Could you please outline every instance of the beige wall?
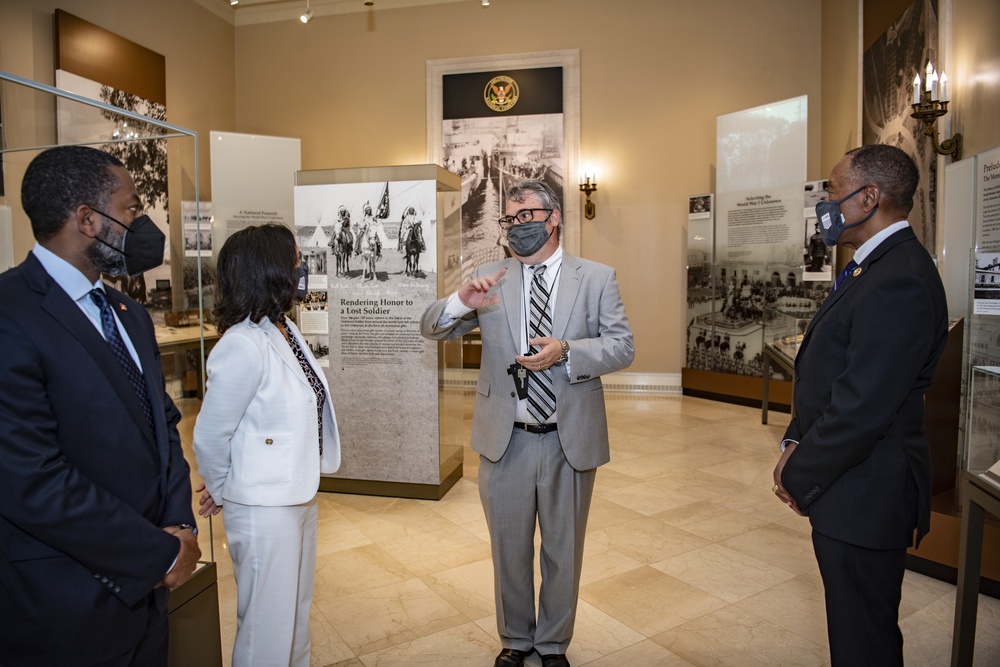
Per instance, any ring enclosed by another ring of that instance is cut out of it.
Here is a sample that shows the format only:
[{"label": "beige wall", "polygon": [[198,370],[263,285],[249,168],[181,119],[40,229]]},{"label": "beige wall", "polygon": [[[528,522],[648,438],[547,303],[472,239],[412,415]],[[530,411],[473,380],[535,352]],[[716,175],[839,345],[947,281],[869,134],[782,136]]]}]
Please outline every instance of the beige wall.
[{"label": "beige wall", "polygon": [[860,85],[862,48],[860,25],[860,0],[822,0],[822,109],[820,113],[821,133],[820,172],[818,178],[825,178],[844,154],[860,144]]},{"label": "beige wall", "polygon": [[954,0],[949,79],[954,83],[949,116],[953,116],[951,130],[964,134],[964,156],[970,156],[1000,146],[1000,39],[1000,4],[995,0]]},{"label": "beige wall", "polygon": [[374,25],[365,13],[318,17],[306,27],[290,21],[236,28],[237,131],[302,137],[304,169],[426,162],[426,60],[566,49],[581,49],[581,160],[601,165],[600,189],[594,196],[598,216],[582,225],[582,255],[615,266],[636,338],[636,359],[630,371],[652,373],[679,373],[683,362],[686,305],[684,241],[688,195],[714,190],[716,116],[804,94],[810,97],[809,178],[819,178],[820,0],[738,0],[706,2],[702,0],[503,0],[484,10],[475,1],[373,12]]},{"label": "beige wall", "polygon": [[[199,173],[202,199],[211,200],[209,154],[207,142],[209,130],[235,130],[235,27],[189,0],[16,0],[0,0],[0,70],[54,86],[53,12],[59,8],[159,53],[166,57],[167,121],[172,124],[199,132]],[[14,257],[18,260],[26,254],[34,242],[27,221],[18,215],[14,227]],[[8,192],[8,201],[18,210],[16,193]],[[38,136],[36,141],[40,144],[54,141],[54,137]],[[11,131],[12,118],[5,118]],[[175,185],[171,180],[172,200]],[[36,145],[26,142],[15,145]]]},{"label": "beige wall", "polygon": [[[203,198],[210,199],[207,135],[210,129],[302,137],[304,168],[421,163],[426,161],[425,68],[426,60],[573,48],[581,49],[581,159],[601,165],[597,219],[582,222],[582,255],[617,267],[627,308],[636,333],[637,355],[632,371],[677,373],[682,365],[684,326],[684,234],[687,195],[714,190],[715,119],[718,115],[802,94],[810,95],[809,178],[823,178],[842,153],[858,144],[859,18],[864,4],[870,23],[883,20],[861,0],[614,0],[504,0],[485,10],[472,2],[319,17],[306,27],[292,21],[236,28],[189,0],[0,0],[0,69],[52,84],[52,13],[56,6],[167,56],[168,121],[199,131]],[[1000,105],[1000,6],[993,0],[952,0],[951,75],[953,83],[952,128],[965,134],[967,156],[1000,145],[1000,127],[994,110]],[[15,221],[14,256],[24,256],[32,241],[25,222]]]}]

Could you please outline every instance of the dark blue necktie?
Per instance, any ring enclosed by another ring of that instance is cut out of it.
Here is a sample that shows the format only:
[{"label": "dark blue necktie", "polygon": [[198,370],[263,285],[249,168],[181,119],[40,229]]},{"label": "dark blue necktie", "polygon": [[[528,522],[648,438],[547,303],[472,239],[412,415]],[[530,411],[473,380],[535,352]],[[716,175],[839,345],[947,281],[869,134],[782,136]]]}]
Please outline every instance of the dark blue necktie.
[{"label": "dark blue necktie", "polygon": [[838,276],[834,284],[833,290],[836,290],[839,286],[859,265],[852,259],[848,263],[841,272]]},{"label": "dark blue necktie", "polygon": [[92,300],[99,308],[102,327],[106,341],[125,372],[133,389],[138,397],[151,430],[155,433],[155,429],[149,395],[142,373],[129,352],[118,330],[111,307],[103,291],[95,288],[89,293]]}]

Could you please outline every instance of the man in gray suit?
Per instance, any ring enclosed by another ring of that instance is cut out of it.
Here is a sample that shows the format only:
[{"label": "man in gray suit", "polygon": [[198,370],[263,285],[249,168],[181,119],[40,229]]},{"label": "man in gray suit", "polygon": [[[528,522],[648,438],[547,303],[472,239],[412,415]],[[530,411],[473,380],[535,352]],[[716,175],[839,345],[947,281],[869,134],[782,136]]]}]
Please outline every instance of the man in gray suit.
[{"label": "man in gray suit", "polygon": [[[587,520],[598,466],[610,461],[608,433],[601,376],[628,367],[634,358],[633,340],[613,268],[567,255],[559,245],[560,205],[554,193],[541,181],[526,179],[506,192],[506,215],[498,221],[514,257],[477,268],[471,280],[456,293],[431,305],[422,317],[422,335],[435,340],[452,340],[479,327],[482,336],[483,352],[474,411],[472,446],[480,454],[479,489],[489,529],[494,567],[498,630],[503,648],[494,667],[519,667],[534,649],[545,667],[569,667],[565,654],[573,633]],[[541,583],[536,620],[533,578],[533,548],[536,519],[541,532]]]}]

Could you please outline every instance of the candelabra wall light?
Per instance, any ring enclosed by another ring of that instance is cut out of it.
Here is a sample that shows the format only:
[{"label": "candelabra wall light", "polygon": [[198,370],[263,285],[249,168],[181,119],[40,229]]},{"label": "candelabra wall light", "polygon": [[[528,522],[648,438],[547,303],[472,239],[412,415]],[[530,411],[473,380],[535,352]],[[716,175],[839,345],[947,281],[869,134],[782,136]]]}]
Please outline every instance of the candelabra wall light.
[{"label": "candelabra wall light", "polygon": [[579,184],[580,191],[584,193],[586,197],[586,201],[584,209],[584,214],[587,219],[594,219],[596,215],[596,206],[591,200],[591,194],[597,190],[596,174],[587,173],[583,175],[583,181]]},{"label": "candelabra wall light", "polygon": [[948,113],[948,82],[947,75],[943,73],[939,77],[932,64],[928,62],[923,83],[918,73],[915,77],[913,83],[913,100],[911,117],[924,123],[924,134],[932,138],[933,146],[936,153],[942,155],[951,155],[954,161],[961,160],[962,156],[963,137],[960,133],[956,133],[950,138],[939,143],[939,136],[935,125],[936,119]]}]

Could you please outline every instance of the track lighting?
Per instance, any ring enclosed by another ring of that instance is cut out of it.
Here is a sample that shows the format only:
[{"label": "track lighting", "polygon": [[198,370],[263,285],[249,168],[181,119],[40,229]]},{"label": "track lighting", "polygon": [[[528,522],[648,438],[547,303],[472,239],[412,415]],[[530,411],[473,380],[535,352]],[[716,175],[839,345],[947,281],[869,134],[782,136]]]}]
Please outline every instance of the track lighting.
[{"label": "track lighting", "polygon": [[309,0],[306,0],[306,9],[304,13],[300,16],[300,20],[303,24],[307,24],[313,19],[313,14],[310,7]]},{"label": "track lighting", "polygon": [[229,0],[231,6],[235,6],[239,4],[239,0]]}]

